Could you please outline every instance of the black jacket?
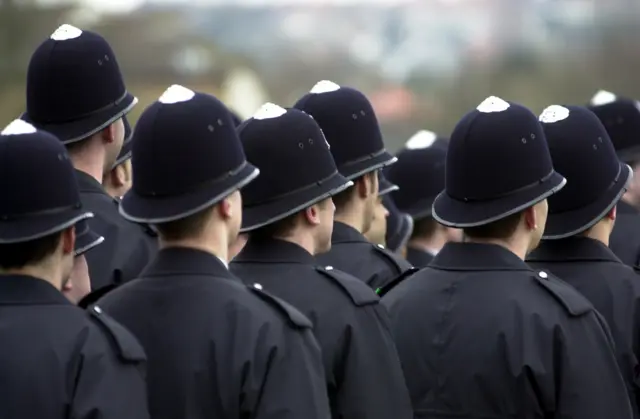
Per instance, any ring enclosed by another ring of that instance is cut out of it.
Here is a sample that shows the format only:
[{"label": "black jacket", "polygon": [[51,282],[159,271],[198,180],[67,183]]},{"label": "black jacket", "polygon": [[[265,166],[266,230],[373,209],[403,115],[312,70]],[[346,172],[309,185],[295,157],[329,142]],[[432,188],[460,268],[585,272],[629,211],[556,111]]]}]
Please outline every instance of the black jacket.
[{"label": "black jacket", "polygon": [[88,220],[90,228],[105,238],[104,242],[91,251],[86,253],[86,257],[89,268],[92,290],[96,291],[104,286],[117,285],[136,278],[156,251],[156,239],[148,227],[132,223],[124,219],[119,213],[118,207],[119,202],[107,194],[100,183],[86,173],[76,170],[82,204],[85,209],[93,213],[94,217]]},{"label": "black jacket", "polygon": [[231,265],[232,272],[250,284],[258,282],[267,290],[300,309],[314,323],[314,333],[322,350],[333,419],[412,419],[412,409],[395,346],[389,328],[388,314],[373,291],[358,279],[335,269],[318,267],[312,255],[298,245],[280,240],[250,240]]},{"label": "black jacket", "polygon": [[413,403],[415,418],[514,418],[523,419],[546,418],[578,418],[582,419],[633,418],[624,382],[617,367],[612,340],[604,321],[587,300],[570,286],[547,273],[534,271],[513,253],[498,245],[463,243],[448,243],[436,256],[431,264],[401,283],[382,299],[389,308],[396,343]]},{"label": "black jacket", "polygon": [[417,268],[422,268],[428,266],[433,259],[434,255],[428,252],[411,246],[407,246],[406,254],[406,258],[408,262],[412,265]]},{"label": "black jacket", "polygon": [[132,331],[146,349],[149,360],[148,376],[149,408],[153,419],[226,419],[248,418],[255,419],[326,419],[330,416],[320,349],[312,334],[310,321],[294,308],[256,287],[248,287],[232,275],[218,258],[202,251],[185,248],[169,248],[160,251],[138,279],[118,287],[99,301],[102,308]]},{"label": "black jacket", "polygon": [[640,401],[640,389],[638,382],[640,347],[640,278],[632,269],[621,262],[607,246],[595,240],[583,237],[573,237],[564,240],[543,241],[537,250],[529,256],[528,263],[537,269],[546,269],[574,287],[590,301],[607,322],[614,339],[617,357],[621,372],[626,382],[635,417],[639,417],[638,401]]},{"label": "black jacket", "polygon": [[350,226],[339,222],[335,222],[333,228],[331,251],[316,256],[318,263],[325,266],[330,266],[354,276],[368,284],[374,290],[385,286],[412,267],[408,262],[386,249],[381,245],[375,245],[371,243],[360,233]]},{"label": "black jacket", "polygon": [[96,307],[86,312],[71,304],[59,291],[42,279],[21,275],[4,276],[0,277],[0,378],[0,417],[7,419],[43,418],[52,419],[149,419],[145,379],[145,354],[138,342],[129,332]]}]

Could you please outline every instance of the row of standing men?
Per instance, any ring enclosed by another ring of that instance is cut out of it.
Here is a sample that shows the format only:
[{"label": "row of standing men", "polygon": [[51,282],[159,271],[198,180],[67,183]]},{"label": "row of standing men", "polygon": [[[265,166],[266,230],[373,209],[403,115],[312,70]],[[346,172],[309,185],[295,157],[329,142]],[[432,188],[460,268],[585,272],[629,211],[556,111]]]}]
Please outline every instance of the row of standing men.
[{"label": "row of standing men", "polygon": [[[142,113],[130,140],[125,116],[138,102],[126,89],[114,53],[101,35],[64,24],[36,49],[28,66],[26,112],[0,134],[0,180],[7,188],[0,212],[0,328],[3,344],[0,371],[2,417],[104,418],[507,418],[638,418],[640,331],[640,284],[632,267],[637,264],[640,218],[628,203],[634,192],[631,164],[637,159],[640,113],[636,102],[601,92],[590,107],[551,105],[538,117],[521,105],[490,96],[458,122],[448,141],[420,131],[396,157],[386,151],[373,108],[362,92],[322,80],[289,109],[268,103],[242,123],[216,98],[175,84]],[[107,194],[119,195],[132,172],[132,188],[119,200]]]}]

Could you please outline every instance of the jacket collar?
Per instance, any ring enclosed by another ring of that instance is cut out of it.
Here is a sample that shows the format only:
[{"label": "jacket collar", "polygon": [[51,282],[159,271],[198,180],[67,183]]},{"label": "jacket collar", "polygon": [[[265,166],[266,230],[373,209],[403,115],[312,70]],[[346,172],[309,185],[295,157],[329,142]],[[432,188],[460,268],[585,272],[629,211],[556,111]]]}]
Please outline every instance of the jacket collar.
[{"label": "jacket collar", "polygon": [[103,186],[93,177],[86,173],[76,169],[75,172],[78,183],[79,191],[82,193],[92,193],[107,194]]},{"label": "jacket collar", "polygon": [[617,211],[622,214],[632,214],[636,215],[638,214],[638,210],[633,206],[621,200],[617,204]]},{"label": "jacket collar", "polygon": [[512,252],[501,246],[493,244],[467,243],[455,243],[451,242],[446,244],[443,248],[434,258],[430,265],[431,267],[444,270],[473,271],[533,271],[530,267],[516,255]]},{"label": "jacket collar", "polygon": [[183,247],[171,247],[159,250],[153,261],[146,267],[141,275],[143,277],[148,277],[174,275],[202,275],[235,279],[223,262],[217,256],[201,250]]},{"label": "jacket collar", "polygon": [[234,263],[252,262],[265,263],[294,263],[310,265],[315,265],[315,261],[314,257],[299,245],[284,240],[276,239],[262,239],[258,241],[250,239],[240,253],[234,259]]},{"label": "jacket collar", "polygon": [[25,275],[0,275],[0,305],[72,305],[59,290],[45,280]]},{"label": "jacket collar", "polygon": [[364,242],[368,243],[368,240],[359,232],[354,228],[344,223],[338,222],[334,222],[332,236],[332,243],[341,243],[360,242]]},{"label": "jacket collar", "polygon": [[407,246],[406,251],[406,259],[410,262],[415,265],[420,264],[416,262],[428,263],[440,252],[434,252],[434,253],[415,247]]},{"label": "jacket collar", "polygon": [[569,237],[569,238],[558,240],[546,240],[542,241],[538,248],[528,256],[527,261],[536,262],[555,262],[578,261],[605,261],[622,263],[608,247],[599,241],[585,237]]}]

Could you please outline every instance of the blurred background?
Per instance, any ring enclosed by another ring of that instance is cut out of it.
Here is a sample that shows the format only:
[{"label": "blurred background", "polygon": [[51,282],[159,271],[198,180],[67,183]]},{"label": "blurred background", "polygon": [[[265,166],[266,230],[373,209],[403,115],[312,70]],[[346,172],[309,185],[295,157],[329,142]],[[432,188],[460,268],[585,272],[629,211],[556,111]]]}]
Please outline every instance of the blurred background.
[{"label": "blurred background", "polygon": [[266,100],[288,107],[322,78],[357,88],[366,93],[374,105],[390,149],[398,149],[417,129],[428,129],[447,136],[460,116],[491,94],[525,104],[537,113],[551,103],[586,103],[599,88],[640,99],[640,0],[132,0],[0,0],[0,126],[23,112],[25,73],[31,51],[63,22],[101,33],[113,46],[130,90],[141,99],[132,120],[169,85],[175,83],[216,95],[244,118],[249,116]]}]

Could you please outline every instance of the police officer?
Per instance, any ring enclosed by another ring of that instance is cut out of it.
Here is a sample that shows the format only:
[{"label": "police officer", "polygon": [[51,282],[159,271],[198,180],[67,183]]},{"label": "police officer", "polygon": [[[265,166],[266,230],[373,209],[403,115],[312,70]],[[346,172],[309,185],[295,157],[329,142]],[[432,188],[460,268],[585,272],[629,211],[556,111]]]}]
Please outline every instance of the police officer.
[{"label": "police officer", "polygon": [[434,199],[444,188],[445,179],[446,141],[430,131],[421,130],[409,139],[402,150],[397,154],[398,162],[387,168],[386,173],[390,180],[398,185],[400,189],[391,196],[399,210],[410,214],[414,221],[414,228],[407,246],[406,259],[413,265],[420,268],[427,266],[447,241],[459,241],[461,237],[460,230],[441,225],[434,220],[431,213],[431,209]]},{"label": "police officer", "polygon": [[390,250],[406,259],[406,245],[413,231],[413,220],[410,215],[400,212],[395,205],[390,195],[385,195],[383,198],[383,203],[389,214],[387,218],[385,238],[386,247]]},{"label": "police officer", "polygon": [[459,121],[452,134],[447,155],[445,191],[438,195],[433,206],[433,217],[444,225],[464,229],[465,243],[447,243],[430,264],[389,292],[383,299],[390,311],[393,331],[416,415],[425,417],[602,418],[631,418],[632,414],[623,380],[619,372],[606,324],[590,303],[572,287],[543,271],[535,271],[524,263],[525,255],[537,245],[545,227],[548,197],[565,185],[565,179],[554,171],[543,131],[536,116],[523,106],[491,96]]},{"label": "police officer", "polygon": [[354,181],[354,186],[333,197],[336,209],[331,251],[316,257],[321,264],[333,266],[362,280],[375,289],[388,284],[411,268],[407,262],[380,245],[371,244],[364,236],[371,226],[379,190],[378,171],[383,167],[393,163],[396,159],[385,150],[380,130],[375,113],[369,101],[360,91],[347,87],[341,87],[334,83],[326,80],[318,83],[296,103],[294,107],[309,114],[316,120],[326,137],[339,172],[348,179]]},{"label": "police officer", "polygon": [[388,316],[372,289],[359,280],[330,266],[317,266],[313,255],[326,251],[331,247],[334,207],[331,197],[353,184],[338,172],[321,130],[311,117],[297,109],[287,110],[273,104],[266,104],[257,114],[240,126],[239,133],[248,161],[261,169],[260,177],[243,190],[243,231],[249,231],[249,242],[231,264],[231,271],[249,284],[258,282],[267,290],[296,306],[314,323],[314,333],[322,350],[328,391],[333,418],[370,419],[413,418],[411,406],[396,350],[388,328]]},{"label": "police officer", "polygon": [[567,179],[567,188],[549,198],[549,213],[541,245],[529,255],[528,262],[533,267],[548,270],[573,286],[584,295],[605,318],[611,330],[622,375],[626,380],[635,415],[638,416],[637,396],[640,396],[640,389],[637,385],[639,368],[640,344],[637,338],[640,331],[640,281],[631,268],[623,264],[607,246],[616,217],[616,205],[624,194],[632,176],[630,167],[619,161],[605,129],[597,117],[584,107],[553,105],[544,110],[540,117],[550,149],[554,168]]},{"label": "police officer", "polygon": [[124,140],[120,151],[114,163],[104,175],[102,183],[106,192],[114,198],[119,199],[130,189],[132,181],[131,152],[133,130],[126,116],[122,118],[124,129]]},{"label": "police officer", "polygon": [[[95,307],[90,313],[78,309],[60,293],[72,270],[76,236],[73,225],[91,216],[81,203],[73,168],[66,151],[57,138],[21,120],[16,120],[3,130],[0,136],[0,189],[4,192],[0,204],[0,385],[0,416],[4,419],[41,418],[59,419],[74,418],[148,418],[144,372],[145,356],[141,347],[130,333]],[[21,180],[29,184],[29,193],[24,193],[24,186],[15,180]]]},{"label": "police officer", "polygon": [[96,215],[89,222],[91,228],[105,239],[105,243],[94,251],[87,254],[92,286],[96,289],[133,279],[147,263],[153,250],[154,238],[146,234],[143,227],[128,222],[118,215],[118,202],[108,195],[101,183],[105,171],[112,167],[121,149],[124,137],[124,129],[122,117],[130,111],[138,100],[126,91],[114,53],[109,45],[100,35],[65,24],[61,26],[35,50],[30,60],[27,76],[26,113],[21,117],[37,127],[55,134],[66,147],[76,170],[83,206]]},{"label": "police officer", "polygon": [[[618,97],[611,92],[599,91],[592,99],[589,107],[600,119],[607,131],[620,160],[630,165],[635,170],[640,169],[640,106],[637,101],[623,97]],[[629,184],[629,189],[617,206],[616,222],[611,236],[609,245],[612,251],[626,264],[632,266],[640,264],[640,214],[636,208],[640,203],[640,175]]]},{"label": "police officer", "polygon": [[369,229],[364,235],[370,242],[376,245],[380,245],[387,246],[386,239],[387,219],[389,215],[389,211],[384,202],[384,197],[397,190],[398,190],[398,186],[388,181],[381,171],[379,173],[379,187],[378,198],[375,204],[373,220]]},{"label": "police officer", "polygon": [[133,143],[133,187],[123,198],[120,210],[125,217],[133,221],[153,224],[158,231],[161,250],[138,279],[115,289],[100,301],[104,309],[135,334],[149,353],[149,394],[150,412],[154,418],[232,418],[281,419],[298,418],[325,419],[330,416],[320,350],[311,330],[311,322],[296,309],[264,292],[259,284],[247,287],[228,271],[228,246],[238,233],[242,216],[240,189],[258,176],[259,170],[247,163],[229,112],[221,102],[211,96],[174,85],[145,110],[137,123]]},{"label": "police officer", "polygon": [[86,261],[85,254],[99,245],[104,242],[104,238],[91,230],[86,220],[81,220],[75,226],[76,239],[75,243],[73,267],[68,280],[62,288],[62,292],[72,303],[77,304],[91,291],[91,287],[88,266]]}]

